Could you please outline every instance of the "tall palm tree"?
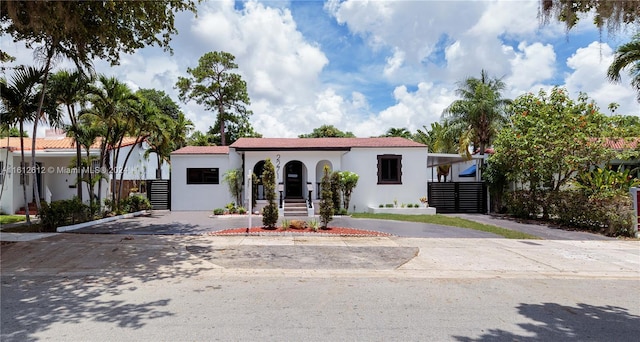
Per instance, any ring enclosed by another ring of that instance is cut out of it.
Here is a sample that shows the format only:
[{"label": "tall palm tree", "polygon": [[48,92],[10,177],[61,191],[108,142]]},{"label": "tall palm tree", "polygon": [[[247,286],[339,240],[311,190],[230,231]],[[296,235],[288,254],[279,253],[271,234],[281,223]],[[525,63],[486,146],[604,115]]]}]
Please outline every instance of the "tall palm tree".
[{"label": "tall palm tree", "polygon": [[[100,131],[102,137],[100,148],[100,154],[99,159],[100,169],[109,168],[113,165],[112,172],[112,179],[115,179],[115,166],[117,166],[118,152],[127,129],[126,123],[123,119],[129,114],[131,102],[137,100],[137,98],[128,86],[114,77],[108,77],[104,75],[99,75],[97,79],[97,85],[90,85],[87,98],[92,107],[81,111],[81,118],[86,116],[93,126]],[[98,200],[101,201],[103,181],[98,182]],[[116,206],[115,194],[115,190],[112,193],[112,203]],[[113,150],[115,151],[113,159],[109,157],[109,152]]]},{"label": "tall palm tree", "polygon": [[[443,123],[434,122],[429,129],[423,126],[424,130],[418,129],[416,136],[418,138],[416,141],[426,144],[429,148],[431,152],[438,153],[459,153],[458,136],[460,135],[448,121],[443,121]],[[443,176],[445,182],[448,175],[449,175],[451,164],[437,165],[438,182]]]},{"label": "tall palm tree", "polygon": [[614,57],[614,60],[608,70],[607,76],[610,81],[615,82],[619,82],[621,77],[619,72],[628,67],[629,69],[629,73],[632,78],[631,84],[635,89],[637,93],[637,101],[640,102],[640,33],[634,35],[629,43],[619,46]]},{"label": "tall palm tree", "polygon": [[[75,140],[76,155],[77,184],[80,184],[83,178],[82,171],[82,148],[79,142],[79,135],[81,131],[78,123],[79,119],[79,111],[76,110],[76,105],[84,106],[89,85],[92,81],[91,75],[87,75],[80,70],[71,71],[67,70],[61,70],[50,76],[49,86],[57,103],[66,107],[68,117],[70,125],[64,126],[68,136],[71,136]],[[82,201],[83,196],[82,187],[78,185],[77,190],[77,197]]]},{"label": "tall palm tree", "polygon": [[[450,121],[453,126],[463,127],[460,142],[464,145],[460,147],[473,145],[474,149],[479,149],[479,154],[484,155],[485,149],[490,146],[499,126],[506,121],[506,106],[512,101],[502,98],[501,93],[505,88],[505,84],[500,79],[494,78],[490,78],[485,70],[482,70],[480,78],[469,77],[459,84],[459,87],[456,92],[461,98],[455,101],[443,111],[443,116]],[[466,151],[460,150],[460,154]]]},{"label": "tall palm tree", "polygon": [[[0,116],[3,123],[12,126],[17,124],[20,132],[21,167],[25,167],[24,144],[24,123],[35,119],[38,108],[38,96],[40,92],[39,86],[43,76],[42,70],[33,67],[17,68],[10,82],[3,78],[0,81],[0,96],[2,100],[2,112]],[[27,178],[24,172],[20,174],[23,191],[23,197],[25,205],[27,223],[31,225],[27,194]]]}]

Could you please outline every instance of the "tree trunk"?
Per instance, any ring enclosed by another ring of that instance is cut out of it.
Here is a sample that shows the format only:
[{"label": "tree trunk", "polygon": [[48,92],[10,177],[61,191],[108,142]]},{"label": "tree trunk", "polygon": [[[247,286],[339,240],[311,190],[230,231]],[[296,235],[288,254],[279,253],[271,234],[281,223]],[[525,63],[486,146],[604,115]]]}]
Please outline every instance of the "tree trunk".
[{"label": "tree trunk", "polygon": [[34,180],[33,184],[34,188],[34,195],[38,214],[41,210],[40,196],[37,182],[36,171],[36,165],[35,154],[37,126],[39,120],[41,115],[45,116],[42,112],[46,90],[49,73],[49,70],[51,66],[51,61],[53,57],[55,50],[54,46],[56,46],[57,42],[53,41],[47,50],[47,54],[45,67],[43,71],[44,75],[43,76],[42,88],[37,112],[36,113],[36,118],[34,121],[34,133],[32,139],[32,160],[31,162],[34,173]]},{"label": "tree trunk", "polygon": [[26,222],[31,225],[29,209],[26,186],[26,182],[27,178],[25,172],[26,171],[24,167],[25,165],[24,147],[24,143],[23,132],[24,132],[23,121],[21,120],[19,124],[20,132],[20,140],[21,158],[21,162],[20,166],[21,170],[20,177],[22,177],[23,199],[24,197],[25,208]]},{"label": "tree trunk", "polygon": [[224,107],[222,104],[218,104],[218,109],[220,117],[220,128],[221,140],[221,144],[222,146],[226,146],[225,126]]}]

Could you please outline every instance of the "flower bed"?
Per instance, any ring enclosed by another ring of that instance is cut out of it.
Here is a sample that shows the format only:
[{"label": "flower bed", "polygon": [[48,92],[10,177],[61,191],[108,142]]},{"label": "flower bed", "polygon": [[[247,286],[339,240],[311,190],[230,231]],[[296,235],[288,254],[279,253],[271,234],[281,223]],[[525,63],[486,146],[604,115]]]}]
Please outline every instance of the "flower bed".
[{"label": "flower bed", "polygon": [[255,235],[267,235],[275,233],[303,233],[313,235],[315,234],[320,235],[327,235],[325,234],[340,236],[360,236],[383,237],[392,236],[391,234],[379,232],[343,227],[329,227],[329,229],[319,229],[315,231],[308,227],[303,229],[295,229],[289,228],[285,230],[280,227],[273,229],[269,229],[262,227],[255,227],[251,228],[238,228],[222,230],[209,233],[208,235],[218,236],[219,235],[242,235],[246,234]]},{"label": "flower bed", "polygon": [[381,208],[369,207],[368,210],[369,213],[377,214],[379,213],[392,214],[415,215],[432,215],[436,214],[436,208],[432,207],[412,208],[404,207],[406,208],[400,208],[396,207],[392,208],[386,207]]}]

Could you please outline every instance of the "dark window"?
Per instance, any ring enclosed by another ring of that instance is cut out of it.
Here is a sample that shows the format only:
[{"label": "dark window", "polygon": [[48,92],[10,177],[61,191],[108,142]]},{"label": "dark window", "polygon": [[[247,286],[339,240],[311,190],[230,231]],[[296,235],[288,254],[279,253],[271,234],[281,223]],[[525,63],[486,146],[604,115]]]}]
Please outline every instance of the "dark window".
[{"label": "dark window", "polygon": [[219,168],[187,168],[187,184],[219,184]]},{"label": "dark window", "polygon": [[401,176],[402,174],[401,169],[401,165],[402,155],[378,155],[378,184],[401,184]]}]

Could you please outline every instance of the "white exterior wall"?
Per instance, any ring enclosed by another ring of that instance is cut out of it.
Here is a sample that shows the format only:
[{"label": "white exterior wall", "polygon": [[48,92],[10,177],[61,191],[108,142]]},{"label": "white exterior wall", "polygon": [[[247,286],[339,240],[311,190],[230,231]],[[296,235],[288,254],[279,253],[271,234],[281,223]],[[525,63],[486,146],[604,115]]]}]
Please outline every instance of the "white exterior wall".
[{"label": "white exterior wall", "polygon": [[[244,174],[247,175],[251,173],[258,162],[270,158],[274,166],[276,173],[276,184],[285,181],[284,168],[286,164],[292,161],[299,161],[304,165],[303,172],[303,184],[307,182],[312,182],[314,189],[312,196],[315,200],[317,196],[316,191],[316,183],[320,181],[323,175],[318,173],[318,168],[321,173],[324,164],[327,162],[332,170],[339,170],[341,165],[341,159],[345,151],[300,151],[256,152],[250,151],[245,153],[245,167]],[[308,194],[305,192],[302,196],[306,198]]]},{"label": "white exterior wall", "polygon": [[[181,155],[171,155],[172,166],[171,185],[171,209],[174,211],[189,211],[193,210],[204,211],[211,211],[216,208],[223,208],[230,202],[235,201],[229,192],[227,184],[223,182],[224,173],[229,169],[240,167],[237,156],[233,156],[224,154],[216,155],[193,155],[195,154]],[[187,184],[187,168],[219,168],[219,184]]]},{"label": "white exterior wall", "polygon": [[[144,154],[149,145],[143,141],[142,146],[138,145],[131,145],[121,148],[118,159],[118,166],[117,170],[124,172],[123,180],[142,180],[156,179],[157,157],[156,153],[150,153],[147,159]],[[162,179],[169,179],[170,175],[170,169],[168,163],[162,162],[161,166],[162,174]],[[128,153],[133,149],[125,167],[124,163]],[[120,180],[120,174],[117,175],[117,180]]]},{"label": "white exterior wall", "polygon": [[[354,148],[342,157],[342,171],[349,171],[357,173],[359,177],[358,183],[352,194],[349,211],[354,211],[354,205],[356,212],[366,212],[368,207],[378,208],[379,204],[393,203],[395,198],[399,204],[419,204],[419,198],[427,195],[427,178],[426,174],[427,148]],[[402,184],[378,184],[378,161],[377,156],[386,154],[402,155],[401,168],[402,175],[401,180]]]},{"label": "white exterior wall", "polygon": [[13,201],[13,194],[14,190],[13,183],[13,175],[9,174],[7,171],[12,169],[13,165],[13,158],[7,158],[8,153],[7,149],[0,149],[0,161],[2,161],[4,170],[0,170],[2,172],[2,184],[0,184],[0,191],[2,191],[2,194],[0,198],[0,211],[7,214],[11,214],[15,212]]}]

